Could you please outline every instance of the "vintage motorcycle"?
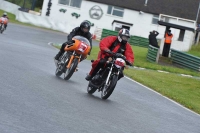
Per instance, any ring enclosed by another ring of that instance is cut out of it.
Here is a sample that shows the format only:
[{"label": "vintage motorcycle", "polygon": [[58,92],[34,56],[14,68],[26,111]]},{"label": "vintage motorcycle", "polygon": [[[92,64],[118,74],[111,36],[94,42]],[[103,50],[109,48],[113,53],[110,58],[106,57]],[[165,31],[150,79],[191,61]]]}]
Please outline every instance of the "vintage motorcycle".
[{"label": "vintage motorcycle", "polygon": [[5,18],[1,17],[0,20],[0,33],[3,33],[4,29],[5,31],[5,26],[8,22],[7,18]]},{"label": "vintage motorcycle", "polygon": [[[127,61],[125,56],[119,53],[115,54],[109,51],[109,54],[113,54],[112,59],[112,61],[107,61],[106,64],[105,68],[101,68],[94,77],[90,80],[87,88],[87,92],[90,94],[92,94],[98,89],[99,93],[101,90],[101,97],[102,99],[106,99],[111,95],[114,90],[117,83],[120,72],[122,72],[124,69],[126,64],[127,65],[132,66],[132,64]],[[94,60],[90,61],[93,62],[93,61]]]},{"label": "vintage motorcycle", "polygon": [[60,76],[64,73],[64,78],[65,80],[69,80],[75,71],[78,66],[79,62],[87,57],[88,53],[89,53],[91,48],[90,43],[87,39],[81,36],[74,36],[72,39],[72,40],[71,44],[66,45],[64,54],[60,57],[57,63],[57,67],[56,70],[55,75],[59,77]]}]

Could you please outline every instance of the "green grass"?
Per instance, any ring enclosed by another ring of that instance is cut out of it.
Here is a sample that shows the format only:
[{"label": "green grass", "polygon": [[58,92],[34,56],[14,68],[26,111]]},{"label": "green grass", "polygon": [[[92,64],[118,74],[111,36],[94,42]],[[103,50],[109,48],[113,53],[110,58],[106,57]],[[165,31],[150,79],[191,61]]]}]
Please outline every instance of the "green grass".
[{"label": "green grass", "polygon": [[176,101],[186,107],[200,114],[200,80],[194,79],[192,78],[184,77],[171,73],[165,74],[167,73],[161,73],[154,71],[143,70],[131,69],[127,69],[129,70],[125,70],[125,74],[129,77],[149,87],[165,96],[166,96]]},{"label": "green grass", "polygon": [[192,55],[200,57],[200,44],[197,45],[193,46],[192,46],[191,50],[188,52],[186,53],[192,54]]}]

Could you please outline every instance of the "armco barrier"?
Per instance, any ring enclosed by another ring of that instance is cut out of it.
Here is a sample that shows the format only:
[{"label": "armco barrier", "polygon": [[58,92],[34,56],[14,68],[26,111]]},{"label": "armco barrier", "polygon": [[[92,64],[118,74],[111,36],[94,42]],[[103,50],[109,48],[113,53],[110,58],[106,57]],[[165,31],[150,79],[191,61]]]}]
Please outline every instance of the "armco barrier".
[{"label": "armco barrier", "polygon": [[172,63],[174,63],[186,68],[191,69],[196,71],[200,71],[200,58],[186,53],[178,51],[174,49],[171,49],[171,57]]},{"label": "armco barrier", "polygon": [[[149,42],[147,38],[140,37],[136,36],[131,36],[129,42],[131,45],[134,45],[142,47],[146,47],[147,48],[149,44]],[[119,32],[110,30],[104,29],[102,30],[101,39],[102,39],[106,37],[111,35],[116,36],[119,34],[117,33]]]},{"label": "armco barrier", "polygon": [[150,45],[149,44],[147,56],[147,60],[151,62],[158,62],[159,54],[159,49]]}]

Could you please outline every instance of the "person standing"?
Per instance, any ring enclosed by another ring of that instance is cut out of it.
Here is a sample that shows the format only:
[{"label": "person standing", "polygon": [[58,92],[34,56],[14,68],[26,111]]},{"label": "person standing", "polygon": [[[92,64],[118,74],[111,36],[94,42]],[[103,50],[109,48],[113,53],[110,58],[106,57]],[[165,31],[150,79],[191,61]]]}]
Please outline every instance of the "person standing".
[{"label": "person standing", "polygon": [[165,35],[165,42],[163,50],[162,56],[167,57],[168,57],[171,45],[172,41],[173,35],[171,32],[171,30],[168,30]]},{"label": "person standing", "polygon": [[149,37],[149,44],[157,48],[159,48],[158,43],[156,38],[159,34],[157,31],[153,30],[153,32],[150,32]]}]

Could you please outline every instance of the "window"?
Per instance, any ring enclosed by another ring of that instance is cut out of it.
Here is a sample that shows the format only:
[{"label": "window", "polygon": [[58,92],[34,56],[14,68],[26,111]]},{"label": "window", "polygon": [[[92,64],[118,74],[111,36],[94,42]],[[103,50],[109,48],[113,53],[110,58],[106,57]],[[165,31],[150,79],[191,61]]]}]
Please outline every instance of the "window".
[{"label": "window", "polygon": [[114,6],[110,6],[110,4],[108,7],[107,14],[110,14],[116,16],[123,17],[124,11],[124,9],[119,7]]},{"label": "window", "polygon": [[82,0],[59,0],[59,4],[67,5],[70,6],[80,8],[81,6]]},{"label": "window", "polygon": [[157,15],[153,15],[152,22],[152,24],[159,24],[157,23],[159,19],[159,16]]},{"label": "window", "polygon": [[[152,24],[158,24],[159,19],[159,15],[153,15],[152,22]],[[169,17],[161,17],[160,21],[167,22],[168,23],[170,19]]]},{"label": "window", "polygon": [[181,28],[179,36],[178,41],[183,41],[184,40],[185,30],[182,30]]},{"label": "window", "polygon": [[122,25],[122,28],[130,30],[130,27],[128,26]]},{"label": "window", "polygon": [[120,31],[122,29],[119,27],[115,27],[115,31]]}]

